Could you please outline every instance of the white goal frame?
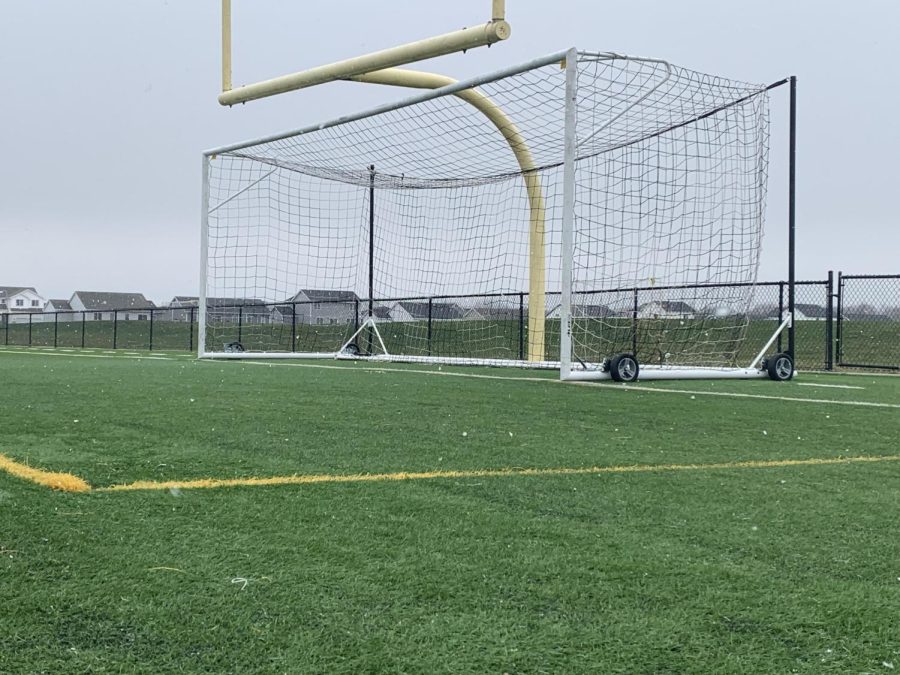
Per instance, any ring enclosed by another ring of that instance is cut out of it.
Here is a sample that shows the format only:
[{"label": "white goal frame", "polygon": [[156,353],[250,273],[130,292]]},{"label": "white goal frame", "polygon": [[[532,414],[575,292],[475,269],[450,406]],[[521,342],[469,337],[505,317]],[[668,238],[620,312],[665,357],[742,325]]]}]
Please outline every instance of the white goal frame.
[{"label": "white goal frame", "polygon": [[[467,79],[416,94],[402,100],[307,127],[210,149],[203,153],[202,167],[201,239],[198,358],[243,359],[362,359],[378,362],[386,361],[435,364],[527,367],[560,370],[560,379],[569,381],[608,380],[611,376],[606,363],[586,363],[573,359],[572,303],[577,151],[575,134],[578,50],[573,48],[485,75]],[[210,205],[210,161],[217,156],[252,146],[310,133],[394,111],[442,97],[453,96],[482,85],[552,64],[560,64],[566,69],[563,201],[561,234],[562,248],[561,266],[560,343],[559,361],[490,359],[399,355],[389,355],[379,334],[375,318],[370,316],[337,352],[207,352],[207,324],[209,215],[239,193],[215,205]],[[765,353],[781,333],[792,326],[792,317],[788,313],[754,362],[743,368],[641,366],[640,379],[743,379],[767,377],[768,373],[761,365]],[[383,353],[363,356],[349,352],[348,348],[356,337],[368,327],[376,337]],[[620,54],[591,54],[598,57],[623,58]],[[654,59],[642,60],[664,63]]]}]

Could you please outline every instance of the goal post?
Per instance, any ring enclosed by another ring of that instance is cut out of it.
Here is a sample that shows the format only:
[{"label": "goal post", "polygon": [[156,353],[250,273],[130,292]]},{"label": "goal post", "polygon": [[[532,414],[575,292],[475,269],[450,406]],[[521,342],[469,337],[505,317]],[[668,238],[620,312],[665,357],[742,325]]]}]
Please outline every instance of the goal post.
[{"label": "goal post", "polygon": [[761,345],[746,342],[763,226],[768,164],[768,88],[695,72],[658,60],[572,49],[467,81],[395,68],[349,76],[356,81],[425,89],[401,101],[300,129],[206,151],[204,157],[200,356],[228,358],[343,358],[559,369],[562,379],[626,379],[640,368],[641,377],[772,377],[767,364],[750,361]]}]

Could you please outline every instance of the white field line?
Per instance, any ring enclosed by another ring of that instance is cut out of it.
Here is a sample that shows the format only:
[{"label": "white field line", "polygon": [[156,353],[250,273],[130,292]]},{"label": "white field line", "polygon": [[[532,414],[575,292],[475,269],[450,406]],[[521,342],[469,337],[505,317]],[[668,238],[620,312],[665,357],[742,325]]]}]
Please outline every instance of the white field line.
[{"label": "white field line", "polygon": [[[772,400],[791,402],[899,409],[900,404],[824,399],[816,399],[733,392],[720,392],[663,388],[641,385],[634,386],[597,382],[565,382],[552,378],[517,376],[507,376],[428,370],[374,367],[344,366],[307,363],[269,362],[246,360],[241,364],[273,367],[277,366],[384,373],[401,373],[481,379],[538,382],[605,388],[613,389],[619,391],[687,394],[699,396],[712,396]],[[203,361],[211,363],[215,361]]]},{"label": "white field line", "polygon": [[0,353],[26,354],[42,356],[55,356],[81,358],[122,359],[139,360],[177,360],[177,357],[161,356],[132,356],[125,354],[113,352],[95,353],[78,353],[47,351],[37,351],[32,348],[25,350],[4,349],[0,349]]},{"label": "white field line", "polygon": [[866,387],[847,385],[823,384],[818,383],[802,382],[798,382],[794,384],[797,386],[806,386],[828,388],[848,389],[855,390],[864,390]]}]

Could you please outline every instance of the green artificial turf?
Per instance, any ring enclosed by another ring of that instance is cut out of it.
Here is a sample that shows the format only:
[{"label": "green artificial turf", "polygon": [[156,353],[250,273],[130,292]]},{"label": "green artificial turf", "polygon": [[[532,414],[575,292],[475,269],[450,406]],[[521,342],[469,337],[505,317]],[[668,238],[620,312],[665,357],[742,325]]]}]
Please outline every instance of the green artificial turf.
[{"label": "green artificial turf", "polygon": [[[624,673],[795,672],[889,672],[900,665],[900,462],[817,466],[506,478],[446,478],[401,482],[63,494],[0,473],[0,672],[620,672]],[[85,353],[18,353],[0,348],[0,453],[37,467],[75,473],[98,487],[140,480],[500,468],[681,464],[899,454],[900,378],[802,375],[794,382],[652,382],[625,387],[562,385],[533,372],[442,368],[437,376],[412,366],[372,369],[363,364],[318,362],[300,368],[282,363],[202,362],[170,354],[155,359]],[[535,378],[539,381],[474,379],[446,373]],[[845,404],[780,400],[776,397],[841,401]],[[711,394],[746,393],[770,398],[738,398]],[[846,405],[859,401],[896,407]]]}]

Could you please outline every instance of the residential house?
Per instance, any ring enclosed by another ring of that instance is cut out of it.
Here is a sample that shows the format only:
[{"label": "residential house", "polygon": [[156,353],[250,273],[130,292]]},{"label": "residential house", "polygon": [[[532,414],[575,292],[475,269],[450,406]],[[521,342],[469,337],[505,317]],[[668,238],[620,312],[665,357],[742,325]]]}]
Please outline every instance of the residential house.
[{"label": "residential house", "polygon": [[76,312],[85,312],[84,317],[86,321],[112,320],[115,318],[119,320],[148,320],[150,316],[150,310],[155,308],[154,303],[146,298],[143,294],[135,293],[100,292],[76,291],[69,300],[70,309]]},{"label": "residential house", "polygon": [[43,319],[45,322],[64,321],[73,321],[82,317],[73,312],[70,302],[64,299],[49,299],[46,303],[43,309],[44,316]]},{"label": "residential house", "polygon": [[11,323],[28,323],[31,319],[29,315],[40,314],[45,303],[45,299],[32,287],[22,287],[0,286],[0,324],[4,321]]},{"label": "residential house", "polygon": [[[612,317],[616,315],[615,311],[606,305],[596,304],[589,304],[585,305],[573,305],[571,309],[573,319],[593,318],[600,319]],[[561,313],[561,304],[556,304],[546,314],[546,319],[560,319]]]},{"label": "residential house", "polygon": [[[208,313],[208,318],[212,321],[248,324],[268,324],[272,322],[271,306],[266,304],[264,300],[253,298],[207,297],[206,302]],[[198,311],[199,301],[199,296],[175,296],[168,304],[167,309],[164,313],[164,320],[183,322],[193,321],[199,321]]]},{"label": "residential house", "polygon": [[398,308],[408,314],[411,320],[423,320],[444,321],[448,320],[461,321],[485,320],[476,308],[464,308],[455,303],[444,302],[410,301],[401,301],[396,304],[394,309],[395,313],[399,312]]},{"label": "residential house", "polygon": [[687,303],[679,301],[653,301],[640,305],[638,312],[638,318],[651,319],[680,319],[682,320],[695,318],[696,310]]},{"label": "residential house", "polygon": [[361,316],[367,308],[353,291],[313,289],[301,289],[292,297],[276,306],[273,311],[273,320],[277,322],[291,323],[295,314],[297,323],[319,325],[343,324],[352,323],[355,311],[359,310]]}]

